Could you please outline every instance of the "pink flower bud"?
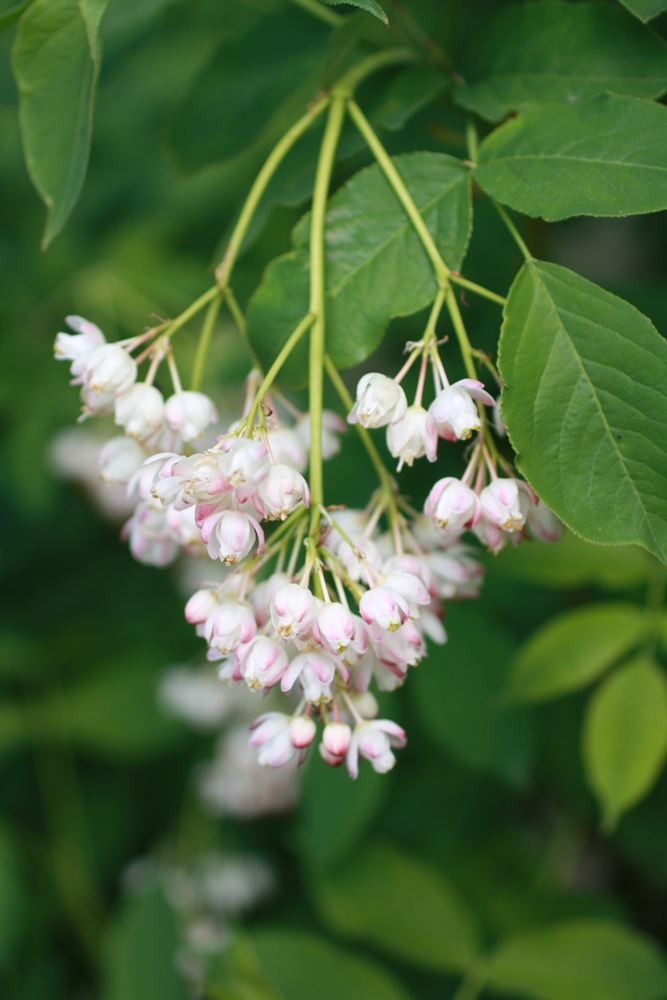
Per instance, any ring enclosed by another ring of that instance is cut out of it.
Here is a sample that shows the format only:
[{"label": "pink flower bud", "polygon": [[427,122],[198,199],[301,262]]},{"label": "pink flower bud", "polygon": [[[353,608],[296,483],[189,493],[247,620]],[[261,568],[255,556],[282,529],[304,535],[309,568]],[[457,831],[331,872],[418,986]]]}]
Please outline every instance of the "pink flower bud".
[{"label": "pink flower bud", "polygon": [[240,667],[241,674],[250,688],[256,689],[274,686],[284,675],[289,663],[287,653],[283,645],[275,640],[261,636],[252,641],[242,660]]},{"label": "pink flower bud", "polygon": [[270,606],[277,591],[285,584],[289,582],[289,577],[284,573],[274,573],[266,580],[260,582],[252,593],[251,598],[251,602],[259,627],[262,627],[270,618]]},{"label": "pink flower bud", "polygon": [[303,749],[311,744],[316,734],[317,728],[314,722],[311,718],[304,716],[297,716],[292,719],[289,727],[290,737],[292,744],[299,749]]},{"label": "pink flower bud", "polygon": [[431,491],[424,506],[424,512],[427,517],[433,518],[440,528],[447,530],[449,536],[455,537],[466,528],[471,526],[479,519],[481,511],[478,497],[473,490],[459,480],[452,477],[447,477],[436,482]]},{"label": "pink flower bud", "polygon": [[412,466],[414,460],[425,455],[431,463],[435,461],[437,450],[437,437],[435,423],[430,414],[420,405],[414,404],[409,407],[401,420],[393,422],[387,429],[387,446],[393,457],[399,459],[399,469],[405,464]]},{"label": "pink flower bud", "polygon": [[409,603],[419,605],[426,605],[430,603],[430,596],[427,588],[423,582],[417,575],[401,570],[395,570],[388,575],[385,579],[382,585],[396,592],[406,599]]},{"label": "pink flower bud", "polygon": [[358,775],[358,761],[359,755],[369,760],[374,770],[379,773],[385,773],[393,768],[396,761],[390,747],[402,748],[406,744],[406,735],[403,729],[391,720],[373,720],[358,724],[352,736],[350,744],[346,757],[346,762],[349,774],[355,779]]},{"label": "pink flower bud", "polygon": [[340,603],[324,603],[317,613],[317,634],[324,647],[330,652],[336,654],[342,653],[356,636],[356,627],[353,616],[349,610]]},{"label": "pink flower bud", "polygon": [[318,651],[308,651],[297,656],[289,665],[281,681],[281,689],[285,693],[290,691],[298,678],[305,696],[308,701],[314,704],[320,704],[331,700],[330,684],[333,680],[335,672],[335,663],[325,654]]},{"label": "pink flower bud", "polygon": [[434,421],[439,435],[447,440],[469,439],[474,431],[479,431],[481,426],[479,414],[474,399],[492,406],[495,400],[483,389],[483,383],[473,379],[463,379],[441,391],[430,406],[430,413]]},{"label": "pink flower bud", "polygon": [[226,602],[213,609],[207,618],[204,630],[205,637],[210,646],[225,655],[238,649],[240,645],[245,645],[250,642],[257,632],[257,625],[253,614],[247,605],[234,602]]},{"label": "pink flower bud", "polygon": [[171,429],[177,431],[183,441],[192,441],[202,436],[207,427],[218,419],[217,411],[211,399],[205,394],[195,391],[183,391],[175,394],[168,398],[165,405],[165,419]]},{"label": "pink flower bud", "polygon": [[322,741],[326,749],[332,756],[341,757],[346,754],[350,744],[352,736],[351,728],[346,724],[338,722],[331,722],[325,726],[323,733]]},{"label": "pink flower bud", "polygon": [[103,344],[93,350],[86,360],[83,376],[84,387],[95,394],[123,392],[135,382],[137,374],[137,367],[135,362],[125,350],[116,344]]},{"label": "pink flower bud", "polygon": [[387,587],[383,586],[377,586],[365,592],[360,601],[360,612],[362,617],[367,624],[377,624],[380,629],[392,631],[398,629],[409,616],[409,604],[403,596]]},{"label": "pink flower bud", "polygon": [[314,596],[309,589],[292,583],[288,583],[280,587],[276,592],[271,603],[270,611],[273,624],[276,629],[283,638],[307,634],[317,615],[317,607]]},{"label": "pink flower bud", "polygon": [[407,409],[407,399],[401,386],[393,380],[379,373],[368,373],[361,378],[357,387],[357,399],[347,419],[350,424],[358,422],[367,428],[375,428],[399,421],[403,418]]},{"label": "pink flower bud", "polygon": [[136,383],[115,397],[115,423],[124,428],[127,434],[140,440],[150,436],[161,426],[164,415],[164,401],[162,395],[158,389],[144,383]]},{"label": "pink flower bud", "polygon": [[221,606],[214,589],[200,589],[192,595],[186,604],[185,609],[185,617],[188,623],[193,624],[199,624],[204,623],[211,613]]},{"label": "pink flower bud", "polygon": [[235,510],[228,510],[214,513],[205,519],[201,525],[202,539],[211,558],[220,560],[227,565],[234,565],[247,556],[253,547],[256,536],[259,543],[258,553],[261,554],[264,544],[264,534],[258,523],[251,515]]},{"label": "pink flower bud", "polygon": [[525,509],[522,510],[522,498],[526,501],[525,496],[520,495],[517,480],[507,478],[498,478],[483,489],[480,495],[480,503],[482,514],[487,522],[509,532],[519,531],[523,528],[526,518],[528,503],[524,502]]},{"label": "pink flower bud", "polygon": [[294,469],[286,465],[273,465],[264,480],[259,484],[253,501],[259,513],[268,520],[284,520],[302,501],[307,507],[310,502],[310,495],[307,483],[303,476]]}]

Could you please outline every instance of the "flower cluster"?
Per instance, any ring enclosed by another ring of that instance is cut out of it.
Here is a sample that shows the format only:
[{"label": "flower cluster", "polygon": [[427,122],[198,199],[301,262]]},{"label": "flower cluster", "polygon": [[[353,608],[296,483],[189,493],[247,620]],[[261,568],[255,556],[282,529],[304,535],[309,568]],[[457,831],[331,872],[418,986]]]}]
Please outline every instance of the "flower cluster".
[{"label": "flower cluster", "polygon": [[[183,392],[168,338],[150,332],[127,342],[107,345],[99,328],[75,316],[68,319],[76,335],[58,334],[56,356],[70,360],[74,384],[81,385],[85,416],[112,412],[125,434],[106,443],[97,459],[103,479],[125,483],[136,507],[124,530],[136,559],[163,566],[180,551],[209,557],[228,569],[221,583],[202,585],[188,600],[184,615],[208,645],[207,659],[217,664],[218,678],[260,693],[279,692],[287,698],[285,712],[272,708],[253,721],[249,742],[261,764],[274,768],[301,761],[317,739],[323,761],[357,776],[361,757],[381,774],[394,767],[394,750],[405,745],[407,735],[396,722],[381,717],[371,688],[389,692],[403,684],[409,671],[427,654],[427,641],[445,643],[444,601],[477,597],[484,569],[462,537],[468,531],[493,552],[529,533],[540,539],[557,539],[560,525],[527,484],[516,478],[492,438],[484,407],[496,404],[476,378],[449,383],[433,337],[412,346],[410,358],[393,380],[378,372],[362,376],[348,421],[368,429],[386,427],[387,447],[401,469],[423,456],[435,462],[439,441],[470,440],[467,467],[460,479],[448,475],[434,484],[419,515],[404,501],[387,471],[364,511],[323,506],[320,475],[315,502],[303,473],[314,453],[318,463],[338,452],[345,423],[333,413],[319,413],[313,425],[320,441],[311,442],[311,421],[255,371],[248,376],[244,415],[202,451],[192,446],[218,418],[211,400],[199,392]],[[152,383],[160,362],[167,359],[175,392],[167,401]],[[421,368],[415,399],[409,406],[401,381],[419,355]],[[436,394],[428,409],[422,405],[425,376],[430,361]],[[145,382],[137,382],[137,364],[151,357]],[[131,353],[152,336],[153,342],[136,361]],[[495,427],[502,432],[500,417],[495,412]]]}]

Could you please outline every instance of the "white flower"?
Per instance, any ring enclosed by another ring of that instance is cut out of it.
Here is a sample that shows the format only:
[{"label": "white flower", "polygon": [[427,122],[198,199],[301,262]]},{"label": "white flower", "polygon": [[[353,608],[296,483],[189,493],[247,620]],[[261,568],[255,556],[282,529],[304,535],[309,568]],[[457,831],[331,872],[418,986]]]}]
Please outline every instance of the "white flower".
[{"label": "white flower", "polygon": [[297,430],[293,428],[280,427],[268,432],[268,440],[272,455],[276,463],[287,465],[302,473],[307,469],[308,460],[308,450]]},{"label": "white flower", "polygon": [[300,473],[286,465],[273,465],[266,477],[259,485],[253,498],[253,503],[260,514],[268,520],[284,520],[302,501],[307,507],[310,502],[310,495],[307,482]]},{"label": "white flower", "polygon": [[124,526],[121,537],[129,539],[130,550],[135,559],[145,564],[163,566],[170,564],[177,556],[179,547],[173,538],[167,522],[169,510],[154,500],[139,500],[132,518]]},{"label": "white flower", "polygon": [[225,602],[212,610],[206,620],[204,627],[204,635],[209,645],[225,656],[250,642],[257,632],[257,625],[253,614],[247,605],[234,602]]},{"label": "white flower", "polygon": [[97,457],[97,464],[101,479],[108,483],[126,484],[141,467],[146,457],[146,453],[138,442],[126,436],[119,436],[109,440],[100,450]]},{"label": "white flower", "polygon": [[347,769],[351,777],[356,779],[358,775],[358,763],[359,755],[369,760],[374,770],[379,773],[385,773],[392,769],[395,764],[395,758],[390,747],[403,748],[406,743],[406,735],[403,729],[391,720],[373,720],[358,724],[352,736],[346,758]]},{"label": "white flower", "polygon": [[271,687],[280,681],[288,667],[288,657],[284,646],[275,640],[262,636],[252,640],[240,664],[240,671],[248,686],[253,689]]},{"label": "white flower", "polygon": [[358,422],[367,428],[376,428],[402,420],[407,410],[407,399],[401,386],[393,380],[379,373],[368,373],[361,378],[357,387],[357,399],[347,419],[350,424]]},{"label": "white flower", "polygon": [[216,729],[235,708],[238,702],[237,690],[220,682],[214,674],[203,670],[194,670],[184,667],[176,667],[167,671],[159,686],[159,698],[162,705],[169,713],[182,719],[198,730],[209,731]]},{"label": "white flower", "polygon": [[430,412],[435,422],[438,434],[447,440],[466,439],[471,437],[473,432],[481,429],[480,418],[474,399],[492,406],[495,400],[485,391],[481,382],[473,379],[463,379],[440,391],[430,407]]},{"label": "white flower", "polygon": [[137,367],[133,358],[121,347],[116,344],[103,344],[92,351],[86,360],[82,377],[84,388],[96,394],[117,393],[125,391],[135,382],[137,374]]},{"label": "white flower", "polygon": [[[322,456],[324,460],[328,460],[340,452],[341,444],[338,436],[346,431],[345,423],[339,415],[331,411],[324,410],[322,414]],[[310,447],[310,413],[305,413],[297,422],[295,429],[307,452]],[[275,461],[280,461],[276,455],[274,450]],[[287,463],[297,467],[292,461]]]},{"label": "white flower", "polygon": [[374,587],[363,594],[359,605],[361,617],[368,624],[376,624],[379,628],[384,630],[395,631],[409,618],[410,612],[408,601],[399,593],[387,587],[381,585]]},{"label": "white flower", "polygon": [[281,690],[287,694],[292,688],[298,678],[306,699],[313,704],[320,704],[331,700],[331,694],[330,685],[333,680],[335,672],[335,664],[331,658],[322,652],[318,651],[308,651],[297,656],[289,665],[281,681]]},{"label": "white flower", "polygon": [[430,414],[420,405],[412,404],[401,419],[392,423],[387,429],[386,435],[388,448],[393,457],[399,459],[399,470],[405,463],[410,467],[415,459],[426,455],[430,462],[435,461],[437,449],[437,435],[434,421]]},{"label": "white flower", "polygon": [[424,512],[426,516],[433,518],[440,528],[446,529],[449,536],[454,537],[473,524],[479,519],[481,513],[479,499],[473,490],[456,478],[447,477],[436,482],[431,491],[424,506]]},{"label": "white flower", "polygon": [[263,442],[241,437],[231,437],[222,443],[222,453],[219,457],[219,474],[212,482],[209,489],[211,494],[229,489],[237,489],[240,502],[247,499],[258,485],[265,479],[270,469],[267,450]]},{"label": "white flower", "polygon": [[168,398],[165,405],[165,420],[171,429],[178,432],[182,440],[188,442],[195,440],[203,435],[207,427],[218,420],[217,411],[211,399],[205,394],[195,391],[181,391]]},{"label": "white flower", "polygon": [[497,478],[481,491],[480,498],[481,513],[488,524],[496,526],[505,531],[511,532],[520,531],[525,523],[528,506],[527,498],[523,492],[520,494],[518,481],[511,478]]},{"label": "white flower", "polygon": [[93,323],[75,315],[66,316],[66,322],[77,333],[73,335],[62,332],[57,335],[54,345],[54,352],[57,360],[72,360],[70,371],[77,381],[83,374],[86,362],[93,351],[107,342],[101,330]]},{"label": "white flower", "polygon": [[308,588],[291,583],[287,583],[279,588],[272,599],[270,609],[271,617],[274,627],[283,638],[307,634],[317,615],[317,606],[314,596]]},{"label": "white flower", "polygon": [[357,629],[353,615],[345,606],[337,602],[324,603],[317,613],[316,637],[329,652],[336,654],[344,653],[346,649],[355,638]]},{"label": "white flower", "polygon": [[124,427],[127,434],[139,440],[145,439],[155,432],[162,424],[165,409],[163,397],[159,390],[153,386],[142,383],[135,383],[126,390],[116,395],[115,404],[115,421],[117,425]]},{"label": "white flower", "polygon": [[190,598],[186,604],[184,613],[187,622],[191,624],[202,624],[206,621],[210,614],[220,606],[220,602],[214,589],[208,588],[204,588],[195,592]]},{"label": "white flower", "polygon": [[258,522],[251,515],[235,510],[225,510],[225,511],[213,513],[204,520],[201,526],[201,536],[211,558],[220,560],[227,565],[234,565],[247,556],[253,547],[256,536],[259,543],[258,555],[264,550],[264,534]]},{"label": "white flower", "polygon": [[280,767],[287,763],[299,750],[309,745],[314,737],[316,728],[312,720],[304,717],[292,718],[279,712],[271,712],[258,717],[251,725],[253,732],[249,741],[251,746],[258,748],[258,762],[263,765],[273,767]]}]

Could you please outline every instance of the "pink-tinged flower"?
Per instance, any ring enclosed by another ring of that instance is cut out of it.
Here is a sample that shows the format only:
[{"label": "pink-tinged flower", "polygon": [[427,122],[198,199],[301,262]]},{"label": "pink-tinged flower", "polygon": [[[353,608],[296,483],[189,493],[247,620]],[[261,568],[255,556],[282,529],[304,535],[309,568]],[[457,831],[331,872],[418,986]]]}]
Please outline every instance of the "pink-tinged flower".
[{"label": "pink-tinged flower", "polygon": [[356,779],[358,775],[358,767],[359,755],[369,760],[374,770],[379,773],[385,773],[392,769],[396,762],[391,747],[403,748],[407,740],[404,730],[394,722],[390,720],[373,720],[358,724],[352,736],[346,759],[347,768],[351,777]]},{"label": "pink-tinged flower", "polygon": [[133,358],[121,347],[116,344],[103,344],[93,350],[86,360],[82,376],[84,388],[96,394],[109,393],[119,393],[125,391],[135,382],[137,374],[137,367]]},{"label": "pink-tinged flower", "polygon": [[114,393],[110,391],[108,392],[96,392],[82,384],[80,395],[83,405],[81,414],[77,422],[83,422],[87,417],[96,416],[105,416],[111,414],[114,408]]},{"label": "pink-tinged flower", "polygon": [[270,468],[269,473],[258,486],[253,498],[253,502],[260,515],[269,520],[285,520],[301,501],[307,507],[310,502],[310,495],[307,483],[303,476],[294,469],[285,465],[275,465]]},{"label": "pink-tinged flower", "polygon": [[316,636],[326,650],[334,654],[343,654],[354,638],[357,630],[353,614],[345,606],[338,602],[324,603],[317,613]]},{"label": "pink-tinged flower", "polygon": [[439,645],[444,645],[447,641],[447,634],[443,624],[441,618],[429,609],[422,612],[418,623],[420,631],[433,642]]},{"label": "pink-tinged flower", "polygon": [[173,539],[167,523],[168,510],[152,499],[142,500],[138,503],[132,516],[122,529],[121,538],[129,540],[130,550],[135,559],[145,564],[159,566],[165,566],[173,562],[179,551],[179,547]]},{"label": "pink-tinged flower", "polygon": [[480,430],[480,419],[475,400],[493,406],[495,400],[483,389],[483,383],[477,380],[465,378],[442,390],[436,397],[430,407],[430,412],[440,436],[448,440],[469,439],[474,431]]},{"label": "pink-tinged flower", "polygon": [[261,636],[251,641],[244,655],[240,665],[241,674],[250,688],[256,689],[271,687],[280,681],[289,665],[288,655],[284,646],[276,640]]},{"label": "pink-tinged flower", "polygon": [[408,619],[410,612],[409,604],[402,595],[387,587],[379,585],[365,592],[360,600],[360,615],[368,625],[374,624],[383,630],[395,631]]},{"label": "pink-tinged flower", "polygon": [[539,540],[551,542],[558,541],[562,533],[562,524],[556,516],[534,493],[527,484],[519,482],[519,488],[521,493],[528,497],[529,503],[526,516],[526,523],[532,534]]},{"label": "pink-tinged flower", "polygon": [[437,435],[434,421],[430,414],[421,406],[413,403],[407,410],[400,421],[394,421],[387,429],[386,435],[388,448],[393,457],[399,459],[399,469],[405,464],[412,466],[414,460],[425,455],[431,463],[435,461],[437,452]]},{"label": "pink-tinged flower", "polygon": [[291,582],[286,573],[273,573],[267,580],[262,581],[257,585],[252,593],[250,598],[257,622],[260,628],[270,620],[270,609],[271,603],[277,591],[285,584]]},{"label": "pink-tinged flower", "polygon": [[307,469],[308,460],[308,450],[296,429],[287,427],[280,427],[268,432],[268,440],[272,455],[276,463],[289,466],[302,473]]},{"label": "pink-tinged flower", "polygon": [[356,401],[347,418],[348,422],[352,424],[358,422],[366,428],[375,428],[398,422],[403,419],[407,409],[407,399],[401,386],[393,380],[379,373],[368,373],[361,378],[357,386],[357,396]]},{"label": "pink-tinged flower", "polygon": [[201,526],[202,539],[211,558],[220,560],[227,565],[234,565],[250,553],[257,537],[259,555],[264,550],[264,533],[255,518],[248,514],[233,510],[225,510],[206,517]]},{"label": "pink-tinged flower", "polygon": [[190,598],[186,604],[185,609],[185,618],[189,624],[202,624],[208,619],[209,615],[213,612],[220,606],[220,602],[214,589],[204,588],[195,592]]},{"label": "pink-tinged flower", "polygon": [[273,767],[280,767],[286,764],[297,752],[297,748],[292,742],[290,730],[291,717],[278,712],[270,712],[258,717],[251,725],[252,734],[249,740],[250,745],[258,750],[257,759],[261,765]]},{"label": "pink-tinged flower", "polygon": [[438,481],[432,488],[424,506],[425,515],[434,519],[438,526],[447,532],[448,537],[454,538],[467,528],[472,526],[479,519],[481,512],[479,500],[474,491],[458,479],[451,477],[447,477]]},{"label": "pink-tinged flower", "polygon": [[162,424],[164,413],[164,402],[161,392],[153,386],[142,383],[135,383],[126,390],[116,395],[115,402],[115,420],[116,424],[123,427],[128,435],[139,440],[145,439],[155,432]]},{"label": "pink-tinged flower", "polygon": [[[341,445],[338,435],[345,433],[346,429],[345,423],[339,415],[331,411],[324,410],[322,414],[322,456],[324,460],[328,460],[340,452]],[[302,442],[307,454],[310,447],[310,414],[306,413],[298,420],[294,430]],[[274,456],[277,462],[281,461],[276,454],[274,449]],[[292,461],[286,464],[297,466]]]},{"label": "pink-tinged flower", "polygon": [[111,439],[103,445],[98,454],[97,461],[101,479],[106,483],[127,484],[141,467],[146,457],[146,453],[139,443],[133,439],[126,436],[120,436]]},{"label": "pink-tinged flower", "polygon": [[482,490],[480,496],[480,504],[483,517],[488,523],[509,532],[521,531],[525,523],[528,504],[526,494],[520,494],[518,480],[507,478],[498,478]]},{"label": "pink-tinged flower", "polygon": [[312,742],[316,734],[317,729],[315,723],[310,717],[304,716],[295,716],[290,723],[290,737],[294,746],[300,749],[308,747]]},{"label": "pink-tinged flower", "polygon": [[209,485],[218,472],[217,456],[209,452],[195,454],[188,457],[172,453],[162,453],[154,456],[146,462],[146,468],[151,467],[153,471],[151,494],[165,503],[173,502],[177,510],[195,504],[203,504],[210,500]]},{"label": "pink-tinged flower", "polygon": [[306,634],[315,620],[317,613],[317,606],[314,596],[308,588],[291,583],[287,583],[279,588],[274,595],[270,607],[271,618],[274,626],[280,635],[284,638]]},{"label": "pink-tinged flower", "polygon": [[241,437],[231,437],[222,442],[222,453],[218,456],[219,474],[209,483],[209,495],[213,495],[235,489],[240,502],[245,502],[252,494],[255,489],[266,477],[270,468],[267,450],[263,442]]},{"label": "pink-tinged flower", "polygon": [[165,416],[166,422],[171,429],[177,432],[182,440],[188,442],[195,440],[203,435],[207,427],[217,421],[218,417],[217,411],[211,399],[203,393],[196,391],[181,391],[168,398],[165,404]]},{"label": "pink-tinged flower", "polygon": [[[374,626],[370,626],[370,637],[372,651],[380,662],[391,668],[399,684],[403,683],[408,666],[417,666],[425,652],[423,638],[415,622],[408,619],[397,631],[384,631]],[[392,690],[398,685],[394,683],[384,686],[380,684],[381,689]]]},{"label": "pink-tinged flower", "polygon": [[426,556],[408,552],[403,552],[392,555],[382,563],[382,573],[386,576],[397,570],[408,572],[416,576],[423,582],[429,593],[435,594],[433,575]]},{"label": "pink-tinged flower", "polygon": [[195,508],[191,507],[179,511],[172,505],[167,506],[167,526],[174,541],[188,553],[196,558],[205,556],[205,549],[201,537],[201,533],[196,521]]},{"label": "pink-tinged flower", "polygon": [[[502,550],[512,536],[497,525],[489,521],[483,516],[480,520],[472,529],[472,530],[482,544],[495,554]],[[514,534],[514,538],[518,539],[520,535]]]},{"label": "pink-tinged flower", "polygon": [[[430,601],[430,594],[423,581],[416,574],[401,570],[394,570],[383,580],[383,586],[399,594],[412,605],[428,605]],[[411,609],[410,618],[418,615],[413,614]]]},{"label": "pink-tinged flower", "polygon": [[325,748],[332,757],[340,758],[339,764],[349,748],[352,736],[352,732],[350,726],[344,723],[338,722],[330,722],[325,726],[323,731],[322,742]]},{"label": "pink-tinged flower", "polygon": [[289,693],[298,678],[306,699],[313,704],[320,704],[331,700],[331,694],[330,685],[333,680],[335,672],[335,663],[331,658],[322,652],[316,651],[307,651],[297,656],[289,665],[282,678],[281,689],[284,693]]},{"label": "pink-tinged flower", "polygon": [[474,598],[478,596],[484,577],[485,567],[469,554],[473,550],[464,546],[454,546],[444,551],[429,552],[428,559],[435,578],[437,595],[444,599]]},{"label": "pink-tinged flower", "polygon": [[204,629],[204,635],[209,645],[225,656],[235,651],[242,645],[246,645],[255,637],[257,630],[257,625],[253,614],[247,605],[234,602],[226,602],[213,609],[207,618]]},{"label": "pink-tinged flower", "polygon": [[93,323],[75,315],[66,316],[66,323],[77,332],[73,335],[62,332],[57,335],[54,345],[54,352],[57,360],[72,360],[70,371],[77,383],[83,374],[87,360],[94,350],[107,342],[101,330]]}]

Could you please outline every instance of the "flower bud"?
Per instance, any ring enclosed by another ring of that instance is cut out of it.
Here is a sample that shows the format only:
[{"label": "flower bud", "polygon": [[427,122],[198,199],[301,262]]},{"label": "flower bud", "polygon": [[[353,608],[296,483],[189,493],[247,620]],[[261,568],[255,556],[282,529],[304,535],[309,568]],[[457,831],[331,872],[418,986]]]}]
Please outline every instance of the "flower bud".
[{"label": "flower bud", "polygon": [[346,724],[338,722],[331,722],[325,726],[323,733],[322,741],[326,749],[332,756],[341,757],[346,754],[351,741],[352,733],[350,726]]},{"label": "flower bud", "polygon": [[83,373],[83,381],[85,388],[96,394],[107,393],[117,393],[125,391],[135,382],[137,374],[137,366],[132,357],[121,347],[116,344],[103,344],[92,351],[86,361]]},{"label": "flower bud", "polygon": [[148,437],[161,426],[164,415],[164,400],[159,390],[153,386],[142,383],[135,383],[126,390],[115,397],[115,423],[125,428],[127,434],[140,440]]},{"label": "flower bud", "polygon": [[407,399],[401,386],[393,380],[380,373],[368,373],[361,378],[357,387],[357,399],[347,418],[350,424],[358,422],[366,428],[375,428],[399,421],[404,417],[407,409]]},{"label": "flower bud", "polygon": [[280,427],[268,432],[268,439],[271,452],[276,463],[288,465],[303,474],[308,464],[308,451],[296,428]]},{"label": "flower bud", "polygon": [[360,610],[361,616],[367,624],[376,624],[383,630],[395,631],[409,618],[409,604],[403,596],[390,588],[383,586],[377,586],[363,593],[360,603]]},{"label": "flower bud", "polygon": [[287,763],[295,754],[297,749],[292,742],[290,736],[290,717],[282,713],[276,712],[270,712],[256,718],[251,725],[252,734],[249,740],[250,745],[258,749],[258,761],[262,766],[279,767]]},{"label": "flower bud", "polygon": [[211,399],[206,395],[197,391],[181,391],[168,398],[165,404],[165,418],[168,425],[171,429],[178,432],[182,440],[187,442],[192,441],[202,436],[207,427],[218,419],[217,411]]},{"label": "flower bud", "polygon": [[399,459],[399,469],[404,463],[411,467],[414,460],[425,455],[431,463],[435,461],[437,450],[437,437],[435,423],[430,414],[420,405],[414,404],[407,409],[401,420],[393,422],[387,429],[387,446],[393,457]]},{"label": "flower bud", "polygon": [[315,737],[317,729],[315,722],[311,718],[304,716],[297,716],[292,719],[289,728],[290,738],[293,746],[302,749],[310,745]]},{"label": "flower bud", "polygon": [[384,580],[383,586],[399,594],[406,599],[409,603],[419,605],[426,605],[430,603],[430,596],[427,588],[422,580],[416,574],[401,570],[393,570]]},{"label": "flower bud", "polygon": [[202,539],[212,559],[220,559],[225,565],[234,565],[247,556],[253,547],[256,536],[259,543],[258,554],[263,550],[264,536],[262,529],[252,516],[236,510],[227,510],[209,515],[201,524]]},{"label": "flower bud", "polygon": [[186,604],[185,609],[185,618],[189,624],[200,624],[205,622],[211,613],[215,611],[220,605],[219,601],[214,590],[206,588],[196,591],[190,598]]},{"label": "flower bud", "polygon": [[265,518],[269,520],[285,520],[302,500],[306,507],[310,502],[310,495],[307,483],[301,474],[287,465],[273,465],[264,480],[259,484],[253,501],[257,510]]},{"label": "flower bud", "polygon": [[521,531],[525,523],[527,510],[523,510],[517,480],[509,478],[497,478],[482,490],[480,496],[480,505],[484,519],[490,524],[509,532]]},{"label": "flower bud", "polygon": [[297,584],[288,583],[280,587],[275,594],[271,603],[270,611],[273,624],[276,629],[283,638],[299,635],[303,635],[308,632],[317,614],[317,607],[314,596],[308,588],[302,587]]},{"label": "flower bud", "polygon": [[333,680],[335,672],[335,663],[325,654],[318,651],[308,651],[296,657],[289,665],[282,678],[281,689],[284,693],[289,693],[297,679],[300,681],[306,699],[313,704],[320,704],[331,700],[330,684]]},{"label": "flower bud", "polygon": [[424,507],[425,515],[433,518],[440,528],[447,530],[449,536],[456,536],[479,519],[481,511],[478,497],[473,490],[459,480],[452,477],[447,477],[438,481],[431,490]]},{"label": "flower bud", "polygon": [[255,635],[257,631],[257,625],[254,617],[247,605],[234,602],[226,602],[213,609],[206,620],[204,631],[205,638],[211,647],[226,655],[236,650],[241,645],[246,645]]},{"label": "flower bud", "polygon": [[100,477],[105,483],[122,484],[127,484],[134,475],[141,467],[146,457],[144,450],[138,442],[126,436],[119,436],[109,440],[100,450],[97,457],[97,465],[100,471]]},{"label": "flower bud", "polygon": [[351,777],[356,778],[358,774],[358,759],[360,755],[369,760],[374,770],[379,773],[385,773],[393,768],[395,764],[395,758],[392,752],[391,747],[403,748],[406,742],[406,735],[403,729],[391,720],[372,720],[358,725],[352,735],[350,746],[347,752],[346,761],[348,771]]},{"label": "flower bud", "polygon": [[430,413],[434,421],[439,435],[448,440],[469,439],[474,431],[479,431],[481,426],[479,414],[474,400],[493,406],[495,400],[485,391],[481,382],[473,379],[463,379],[444,389],[438,394],[430,407]]},{"label": "flower bud", "polygon": [[210,495],[230,489],[240,490],[239,498],[243,503],[268,474],[270,467],[267,451],[263,442],[241,437],[231,437],[222,443],[222,453],[219,457],[219,473],[208,487]]},{"label": "flower bud", "polygon": [[280,681],[289,665],[288,656],[284,646],[275,640],[260,636],[252,641],[241,662],[240,669],[242,675],[250,688],[255,689],[273,686]]},{"label": "flower bud", "polygon": [[325,648],[331,653],[339,654],[344,652],[356,635],[356,627],[353,615],[345,606],[338,602],[324,603],[317,613],[317,635]]}]

